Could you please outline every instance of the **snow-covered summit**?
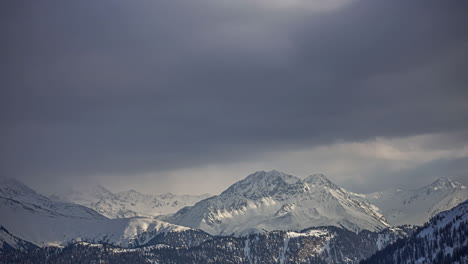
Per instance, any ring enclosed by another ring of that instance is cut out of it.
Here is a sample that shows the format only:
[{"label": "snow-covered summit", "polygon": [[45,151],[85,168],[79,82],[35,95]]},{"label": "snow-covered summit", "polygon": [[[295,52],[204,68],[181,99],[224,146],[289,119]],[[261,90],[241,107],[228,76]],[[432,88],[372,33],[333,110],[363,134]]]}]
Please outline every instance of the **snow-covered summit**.
[{"label": "snow-covered summit", "polygon": [[8,198],[16,198],[20,197],[23,199],[33,198],[37,198],[39,195],[33,190],[18,180],[11,178],[0,178],[0,196],[2,196]]},{"label": "snow-covered summit", "polygon": [[330,188],[337,189],[339,188],[336,184],[331,181],[323,174],[312,174],[304,179],[303,182],[309,185],[314,187],[317,185],[326,186]]},{"label": "snow-covered summit", "polygon": [[114,193],[101,186],[91,186],[91,187],[76,189],[52,195],[49,197],[55,200],[69,202],[79,204],[91,208],[104,215],[110,218],[125,218],[138,216],[149,217],[154,217],[162,215],[173,214],[183,207],[192,205],[201,200],[207,198],[212,195],[207,194],[199,195],[175,195],[170,193],[166,193],[159,195],[144,194],[134,190],[125,191]]},{"label": "snow-covered summit", "polygon": [[417,189],[410,190],[392,189],[380,192],[366,194],[365,197],[371,202],[380,208],[381,213],[386,217],[390,224],[395,225],[405,225],[403,224],[419,225],[423,224],[436,214],[454,207],[468,198],[468,189],[460,183],[444,177],[437,179],[432,183]]},{"label": "snow-covered summit", "polygon": [[53,194],[49,196],[50,199],[60,201],[74,203],[78,204],[85,205],[91,204],[99,201],[100,200],[117,199],[116,195],[104,187],[100,185],[93,185],[95,186],[90,186],[78,188],[69,188]]},{"label": "snow-covered summit", "polygon": [[238,195],[246,198],[257,199],[264,197],[273,196],[278,196],[283,194],[288,191],[290,191],[292,186],[300,182],[300,179],[290,175],[275,170],[271,171],[261,171],[251,174],[244,179],[232,185],[226,190],[221,195]]},{"label": "snow-covered summit", "polygon": [[96,219],[106,218],[104,216],[93,210],[84,206],[64,202],[54,201],[38,193],[21,182],[14,179],[0,179],[0,197],[3,201],[10,200],[10,202],[19,202],[43,210],[47,210],[63,216]]},{"label": "snow-covered summit", "polygon": [[9,179],[0,181],[0,225],[7,231],[0,232],[0,242],[5,241],[11,246],[18,244],[20,240],[27,241],[39,246],[54,245],[62,245],[74,241],[104,242],[127,247],[145,243],[149,241],[156,235],[160,233],[185,231],[190,229],[150,218],[140,217],[116,219],[109,219],[91,209],[81,205],[64,202],[54,201],[38,193],[19,181]]},{"label": "snow-covered summit", "polygon": [[463,189],[467,188],[460,183],[445,177],[442,177],[437,179],[434,182],[424,188],[425,189],[431,189],[435,191],[440,190],[450,190],[459,189]]},{"label": "snow-covered summit", "polygon": [[171,217],[166,218],[170,222],[195,228],[199,228],[211,234],[229,234],[234,233],[238,234],[276,230],[299,230],[315,226],[333,225],[346,228],[355,231],[365,229],[374,231],[383,229],[388,226],[383,217],[367,202],[354,199],[351,194],[340,188],[323,175],[313,175],[303,179],[277,171],[261,171],[252,174],[232,185],[218,196],[203,200],[191,207],[184,208]]}]

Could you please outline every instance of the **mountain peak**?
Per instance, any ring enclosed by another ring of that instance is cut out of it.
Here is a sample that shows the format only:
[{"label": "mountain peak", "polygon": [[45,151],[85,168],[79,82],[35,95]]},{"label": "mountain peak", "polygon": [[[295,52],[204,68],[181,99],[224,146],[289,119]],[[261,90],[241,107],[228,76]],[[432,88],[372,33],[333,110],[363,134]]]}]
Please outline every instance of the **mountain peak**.
[{"label": "mountain peak", "polygon": [[304,179],[303,182],[310,185],[317,185],[326,186],[334,188],[339,188],[336,184],[331,181],[323,174],[312,174]]},{"label": "mountain peak", "polygon": [[115,195],[110,191],[101,185],[86,185],[84,186],[70,186],[50,195],[49,198],[56,201],[77,203],[82,205],[85,204],[89,204],[100,200],[107,197],[114,197]]},{"label": "mountain peak", "polygon": [[442,177],[435,180],[435,181],[428,186],[429,187],[435,190],[442,189],[450,189],[461,188],[463,187],[462,184],[461,184],[446,177]]},{"label": "mountain peak", "polygon": [[175,196],[174,194],[170,192],[167,192],[162,194],[159,196],[163,199],[169,199],[175,197]]},{"label": "mountain peak", "polygon": [[0,186],[4,186],[25,187],[27,188],[25,184],[18,180],[13,178],[0,178]]},{"label": "mountain peak", "polygon": [[101,185],[95,185],[93,188],[93,190],[105,193],[110,193],[110,191],[106,188]]},{"label": "mountain peak", "polygon": [[282,181],[288,184],[293,184],[299,181],[300,180],[296,177],[276,170],[273,170],[269,171],[258,171],[249,175],[244,179],[238,182],[250,182],[248,183],[257,182],[269,182]]},{"label": "mountain peak", "polygon": [[22,195],[33,194],[37,194],[36,192],[17,179],[9,178],[1,178],[0,181],[0,195],[4,196],[8,198],[14,198],[19,195],[24,196]]},{"label": "mountain peak", "polygon": [[306,177],[304,180],[308,182],[318,182],[329,181],[327,177],[323,174],[319,173],[315,174],[313,174]]},{"label": "mountain peak", "polygon": [[144,199],[150,196],[141,193],[135,190],[131,189],[131,190],[120,192],[116,194],[120,198],[125,200]]},{"label": "mountain peak", "polygon": [[273,170],[274,171],[258,171],[235,183],[219,195],[202,201],[192,206],[179,211],[165,220],[173,223],[201,229],[212,234],[249,233],[264,230],[298,230],[315,226],[334,225],[356,231],[364,229],[371,230],[379,230],[388,226],[379,213],[370,204],[353,199],[350,194],[342,190],[322,174],[314,174],[303,180],[294,176]]},{"label": "mountain peak", "polygon": [[288,186],[292,185],[300,181],[300,179],[294,176],[280,172],[276,170],[270,171],[258,171],[249,175],[244,179],[239,181],[232,185],[226,190],[221,194],[235,194],[240,195],[245,197],[258,198],[269,196],[274,194],[281,190],[288,188]]},{"label": "mountain peak", "polygon": [[286,175],[288,175],[284,173],[276,170],[266,171],[265,171],[261,170],[263,171],[258,171],[251,174],[246,177],[246,179],[251,178],[256,178],[273,177],[280,177]]}]

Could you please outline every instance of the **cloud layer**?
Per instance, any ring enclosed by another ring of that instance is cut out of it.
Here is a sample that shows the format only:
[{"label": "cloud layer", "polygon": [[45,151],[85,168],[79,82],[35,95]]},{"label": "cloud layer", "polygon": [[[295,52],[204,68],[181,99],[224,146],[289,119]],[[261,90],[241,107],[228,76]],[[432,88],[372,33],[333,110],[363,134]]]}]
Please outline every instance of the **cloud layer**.
[{"label": "cloud layer", "polygon": [[[368,153],[370,160],[391,160],[403,166],[414,161],[418,166],[407,167],[405,177],[418,182],[429,169],[422,166],[451,167],[446,164],[465,158],[458,148],[467,145],[467,138],[459,135],[468,130],[468,78],[464,70],[468,68],[467,4],[463,1],[409,1],[357,0],[310,1],[220,0],[175,1],[80,1],[66,4],[51,1],[3,3],[0,29],[5,40],[2,44],[1,93],[0,172],[2,176],[20,178],[34,185],[113,181],[117,189],[132,185],[143,186],[149,180],[160,185],[157,189],[186,190],[178,184],[185,179],[203,180],[204,176],[194,171],[198,168],[219,167],[213,178],[219,185],[232,183],[230,175],[244,173],[236,164],[244,164],[246,168],[257,168],[253,164],[262,164],[273,153],[284,153],[270,166],[289,169],[299,166],[293,157],[302,151],[312,151],[314,158],[334,162],[334,153],[341,154],[344,148],[349,161],[362,158],[361,147],[371,145],[380,151]],[[347,175],[365,174],[373,189],[390,182],[358,165],[345,167],[350,173],[332,166],[326,168],[341,182],[351,181]],[[402,140],[411,145],[425,135],[436,135],[433,143],[445,154],[438,156],[425,147],[415,151],[403,152],[388,142]],[[397,172],[376,161],[374,173],[398,177]],[[465,166],[453,165],[454,171],[448,168],[445,175],[461,178],[460,171],[467,171]],[[330,149],[321,159],[315,152],[321,148]],[[200,186],[199,191],[209,191]]]}]

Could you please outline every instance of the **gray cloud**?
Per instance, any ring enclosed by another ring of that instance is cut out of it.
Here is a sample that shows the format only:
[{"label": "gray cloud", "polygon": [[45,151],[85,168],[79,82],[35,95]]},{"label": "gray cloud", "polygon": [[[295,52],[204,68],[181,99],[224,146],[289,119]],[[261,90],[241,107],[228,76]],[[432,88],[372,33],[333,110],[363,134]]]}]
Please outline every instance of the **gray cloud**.
[{"label": "gray cloud", "polygon": [[[340,7],[323,10],[303,3],[283,8],[269,6],[268,1],[175,1],[80,1],[66,4],[52,1],[3,3],[0,27],[4,41],[0,51],[2,55],[0,158],[1,175],[21,178],[33,183],[66,179],[70,181],[91,180],[98,175],[123,182],[137,180],[135,175],[150,172],[163,175],[169,171],[207,165],[249,161],[272,151],[288,151],[330,144],[337,141],[354,142],[380,137],[402,137],[430,133],[454,133],[468,129],[468,81],[464,69],[468,68],[467,4],[463,1],[344,1]],[[466,138],[460,138],[456,144],[466,144]]]}]

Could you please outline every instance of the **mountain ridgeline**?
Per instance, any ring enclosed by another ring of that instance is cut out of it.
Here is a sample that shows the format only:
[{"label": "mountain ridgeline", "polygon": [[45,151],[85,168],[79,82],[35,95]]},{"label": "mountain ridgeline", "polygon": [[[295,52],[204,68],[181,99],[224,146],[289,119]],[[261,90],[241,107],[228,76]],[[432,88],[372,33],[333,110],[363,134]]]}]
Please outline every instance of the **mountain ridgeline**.
[{"label": "mountain ridgeline", "polygon": [[357,233],[333,226],[307,229],[302,231],[277,231],[252,234],[240,237],[230,236],[211,236],[199,237],[198,244],[191,246],[182,246],[180,240],[185,240],[183,232],[166,240],[164,235],[154,244],[132,249],[128,249],[105,244],[74,243],[62,248],[51,247],[35,248],[20,252],[12,250],[1,252],[0,264],[33,263],[111,263],[115,264],[126,263],[225,263],[238,264],[269,263],[290,264],[294,263],[333,264],[343,263],[354,264],[411,264],[415,263],[426,264],[436,264],[445,263],[462,264],[468,262],[468,200],[453,209],[438,214],[422,227],[415,230],[409,227],[387,229],[381,232],[364,231]]},{"label": "mountain ridgeline", "polygon": [[132,190],[114,193],[101,186],[95,186],[90,188],[78,189],[74,189],[53,194],[48,197],[52,200],[83,205],[92,209],[109,218],[126,218],[138,216],[149,217],[172,214],[186,206],[190,206],[201,200],[205,199],[212,196],[208,194],[196,195],[175,195],[171,193],[167,193],[159,195],[153,195],[145,194]]},{"label": "mountain ridgeline", "polygon": [[468,201],[466,201],[451,210],[440,213],[434,217],[410,236],[404,239],[399,240],[381,250],[367,260],[361,262],[361,264],[410,264],[414,263],[425,264],[436,264],[455,263],[459,264],[468,263]]},{"label": "mountain ridgeline", "polygon": [[100,186],[83,191],[74,191],[47,197],[36,192],[17,180],[0,180],[0,263],[228,263],[360,263],[442,263],[466,263],[467,231],[467,187],[443,177],[426,186],[413,190],[391,190],[368,194],[357,194],[343,189],[321,174],[315,174],[302,179],[277,171],[259,171],[232,185],[219,195],[211,197],[167,194],[159,195],[146,195],[133,191],[113,193]]},{"label": "mountain ridgeline", "polygon": [[[65,245],[74,241],[86,241],[94,243],[102,242],[127,247],[136,246],[149,241],[153,236],[163,232],[178,232],[191,229],[150,218],[142,217],[110,219],[87,207],[80,205],[69,203],[53,201],[44,196],[37,193],[26,185],[14,180],[5,180],[0,183],[0,226],[14,237],[31,243],[37,246],[56,246]],[[7,235],[4,231],[1,235]]]},{"label": "mountain ridgeline", "polygon": [[302,180],[294,176],[275,171],[266,172],[262,171],[250,175],[246,178],[234,184],[219,195],[209,198],[197,203],[193,206],[184,208],[172,216],[163,219],[175,224],[203,230],[214,235],[246,234],[256,232],[279,230],[299,230],[315,226],[322,226],[331,225],[348,229],[354,231],[368,230],[373,231],[380,231],[390,226],[379,212],[367,201],[355,199],[352,194],[334,184],[323,175],[317,173]]}]

